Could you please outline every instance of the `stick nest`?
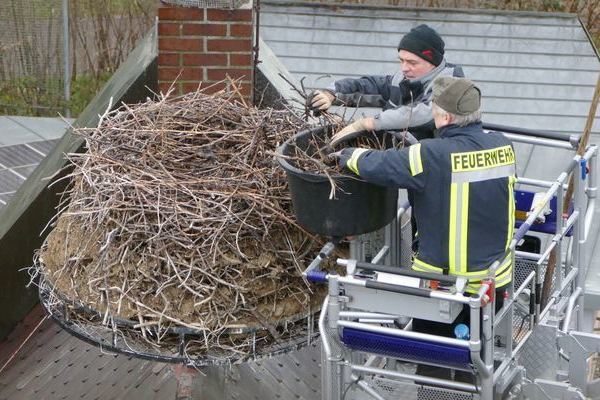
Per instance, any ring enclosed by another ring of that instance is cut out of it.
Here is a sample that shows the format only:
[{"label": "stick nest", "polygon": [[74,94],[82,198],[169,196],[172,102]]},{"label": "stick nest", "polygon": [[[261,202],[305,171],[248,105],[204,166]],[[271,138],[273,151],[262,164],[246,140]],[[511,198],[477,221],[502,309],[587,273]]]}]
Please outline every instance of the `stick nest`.
[{"label": "stick nest", "polygon": [[71,183],[50,233],[39,254],[39,270],[58,295],[52,300],[73,302],[99,312],[106,327],[119,319],[133,321],[140,335],[155,346],[160,346],[162,335],[172,327],[183,327],[202,334],[202,343],[195,351],[224,357],[248,355],[258,343],[247,336],[229,333],[242,328],[258,329],[262,342],[282,340],[286,333],[280,327],[316,311],[323,297],[323,292],[314,293],[299,274],[316,253],[320,245],[294,221],[284,172],[275,163],[272,154],[276,146],[304,127],[304,122],[288,110],[257,109],[234,99],[236,93],[224,92],[211,96],[200,92],[174,98],[165,97],[133,106],[123,106],[103,116],[97,128],[79,129],[75,132],[86,140],[87,152],[67,155],[74,169],[67,176]]}]

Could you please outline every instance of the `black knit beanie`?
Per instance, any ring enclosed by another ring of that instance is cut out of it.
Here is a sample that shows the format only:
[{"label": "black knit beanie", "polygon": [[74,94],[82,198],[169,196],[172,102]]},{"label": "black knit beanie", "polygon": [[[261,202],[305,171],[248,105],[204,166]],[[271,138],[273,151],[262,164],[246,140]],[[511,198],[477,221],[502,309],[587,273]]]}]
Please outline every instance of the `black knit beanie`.
[{"label": "black knit beanie", "polygon": [[435,30],[424,24],[422,24],[414,28],[402,38],[398,46],[398,50],[406,50],[429,62],[437,67],[442,62],[444,53],[444,42]]}]

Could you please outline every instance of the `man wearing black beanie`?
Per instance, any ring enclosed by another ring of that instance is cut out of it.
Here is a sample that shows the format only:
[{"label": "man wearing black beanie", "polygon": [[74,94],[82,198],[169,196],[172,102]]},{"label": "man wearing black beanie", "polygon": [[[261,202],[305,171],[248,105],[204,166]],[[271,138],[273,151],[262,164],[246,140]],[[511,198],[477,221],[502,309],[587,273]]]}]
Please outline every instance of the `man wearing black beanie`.
[{"label": "man wearing black beanie", "polygon": [[333,136],[331,144],[333,146],[354,136],[361,131],[403,130],[407,129],[418,139],[433,137],[434,127],[431,109],[432,83],[437,76],[448,76],[463,77],[462,68],[446,62],[444,55],[444,42],[435,30],[424,24],[411,29],[401,40],[398,46],[398,54],[401,70],[393,75],[381,76],[367,76],[356,79],[348,78],[337,81],[327,89],[317,90],[309,99],[309,106],[314,110],[326,110],[332,105],[339,105],[359,107],[377,107],[383,110],[375,116],[358,119]]},{"label": "man wearing black beanie", "polygon": [[411,30],[411,31],[402,38],[398,47],[398,51],[405,50],[421,58],[434,66],[439,66],[442,61],[443,61],[445,44],[441,37],[433,29],[426,25],[419,25]]}]

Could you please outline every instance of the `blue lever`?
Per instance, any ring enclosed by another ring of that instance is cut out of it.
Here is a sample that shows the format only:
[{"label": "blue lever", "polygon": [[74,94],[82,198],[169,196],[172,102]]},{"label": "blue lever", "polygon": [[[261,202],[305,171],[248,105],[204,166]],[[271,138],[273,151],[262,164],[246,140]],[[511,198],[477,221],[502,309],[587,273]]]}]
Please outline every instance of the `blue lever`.
[{"label": "blue lever", "polygon": [[327,276],[327,272],[318,270],[312,270],[308,272],[306,276],[309,281],[315,282],[319,282],[324,283],[328,282]]}]

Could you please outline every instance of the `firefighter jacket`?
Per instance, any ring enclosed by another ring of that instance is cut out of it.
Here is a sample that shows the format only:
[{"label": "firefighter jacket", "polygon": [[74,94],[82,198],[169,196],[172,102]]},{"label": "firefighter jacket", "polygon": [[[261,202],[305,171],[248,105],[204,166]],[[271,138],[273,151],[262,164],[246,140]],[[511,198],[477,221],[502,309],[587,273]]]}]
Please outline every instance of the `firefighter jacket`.
[{"label": "firefighter jacket", "polygon": [[405,101],[406,95],[405,91],[406,87],[400,83],[406,78],[400,71],[393,75],[379,76],[366,76],[359,78],[349,78],[338,80],[327,89],[336,94],[335,104],[360,107],[377,107],[383,110],[374,117],[375,125],[375,130],[399,130],[408,128],[417,139],[432,138],[435,127],[432,118],[431,104],[433,81],[440,76],[464,77],[462,67],[449,63],[444,59],[442,63],[424,76],[410,81],[420,81],[423,86],[423,92],[410,104]]},{"label": "firefighter jacket", "polygon": [[515,156],[511,143],[500,134],[484,132],[480,122],[463,127],[448,125],[439,130],[440,138],[426,140],[401,150],[392,149],[383,151],[356,149],[347,163],[347,167],[369,182],[386,186],[406,188],[413,197],[413,212],[416,219],[420,241],[419,250],[413,260],[413,269],[468,277],[469,281],[467,291],[473,293],[479,288],[480,280],[488,276],[488,269],[494,261],[502,259],[496,273],[496,287],[502,287],[509,283],[512,277],[512,257],[504,258],[513,234],[514,224],[514,210]]}]

